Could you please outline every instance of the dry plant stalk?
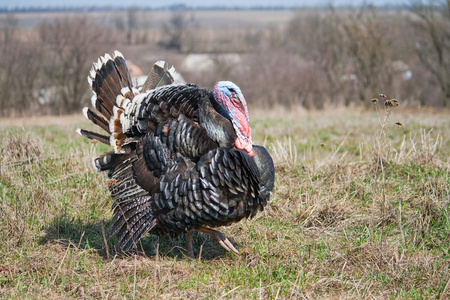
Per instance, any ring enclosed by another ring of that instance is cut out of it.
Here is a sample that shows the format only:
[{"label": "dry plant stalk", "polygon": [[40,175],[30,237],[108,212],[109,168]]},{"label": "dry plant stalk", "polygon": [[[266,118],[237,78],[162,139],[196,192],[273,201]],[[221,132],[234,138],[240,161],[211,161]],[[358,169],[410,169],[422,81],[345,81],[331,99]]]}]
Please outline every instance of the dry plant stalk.
[{"label": "dry plant stalk", "polygon": [[[375,188],[374,194],[376,195],[380,190],[381,194],[381,199],[380,203],[382,220],[384,219],[386,204],[386,177],[384,168],[386,162],[390,159],[391,145],[387,138],[390,136],[386,133],[385,129],[391,115],[392,109],[399,105],[399,101],[396,99],[388,99],[386,95],[381,93],[378,97],[380,99],[374,98],[370,101],[374,104],[380,124],[380,129],[374,140],[375,146],[374,148],[376,152],[374,154],[376,161],[376,165],[374,174]],[[373,238],[375,200],[375,196],[372,203],[371,226],[371,241]],[[384,101],[384,117],[382,121],[377,105],[380,101]],[[378,176],[381,172],[381,186],[379,186]]]}]

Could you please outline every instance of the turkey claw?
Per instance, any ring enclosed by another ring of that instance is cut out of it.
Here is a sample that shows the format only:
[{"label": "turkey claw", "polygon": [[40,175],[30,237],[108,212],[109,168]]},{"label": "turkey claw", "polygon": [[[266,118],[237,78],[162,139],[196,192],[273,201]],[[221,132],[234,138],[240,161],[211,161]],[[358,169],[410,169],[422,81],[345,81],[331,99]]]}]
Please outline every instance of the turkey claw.
[{"label": "turkey claw", "polygon": [[226,239],[226,236],[224,240],[220,240],[218,241],[221,246],[226,250],[228,251],[232,251],[237,254],[241,254],[239,252],[227,238]]},{"label": "turkey claw", "polygon": [[218,231],[204,227],[199,227],[201,228],[195,229],[195,230],[204,234],[206,234],[210,236],[212,241],[217,242],[227,251],[231,251],[237,254],[240,254],[238,250],[234,247],[232,243],[228,240],[224,234]]}]

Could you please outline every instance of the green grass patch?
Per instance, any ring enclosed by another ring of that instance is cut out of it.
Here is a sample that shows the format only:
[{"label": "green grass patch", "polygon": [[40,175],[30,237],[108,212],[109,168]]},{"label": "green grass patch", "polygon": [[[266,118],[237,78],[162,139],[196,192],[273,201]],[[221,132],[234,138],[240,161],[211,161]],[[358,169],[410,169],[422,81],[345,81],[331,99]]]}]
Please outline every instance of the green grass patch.
[{"label": "green grass patch", "polygon": [[[358,298],[388,298],[413,299],[449,297],[450,194],[448,117],[445,113],[429,115],[401,114],[391,116],[382,127],[376,114],[368,113],[357,116],[348,111],[340,114],[333,112],[290,114],[271,118],[257,112],[251,122],[254,144],[265,144],[274,158],[276,169],[276,182],[270,205],[254,218],[222,229],[242,254],[228,253],[201,234],[193,233],[196,260],[186,258],[184,238],[146,236],[141,240],[138,253],[123,253],[118,249],[117,239],[109,235],[111,227],[111,202],[104,174],[95,172],[90,165],[94,156],[111,150],[106,146],[92,143],[75,134],[76,127],[95,128],[86,122],[23,126],[3,128],[0,132],[0,247],[0,296],[4,298],[178,298],[223,299]],[[400,127],[389,120],[401,121],[404,126]]]}]

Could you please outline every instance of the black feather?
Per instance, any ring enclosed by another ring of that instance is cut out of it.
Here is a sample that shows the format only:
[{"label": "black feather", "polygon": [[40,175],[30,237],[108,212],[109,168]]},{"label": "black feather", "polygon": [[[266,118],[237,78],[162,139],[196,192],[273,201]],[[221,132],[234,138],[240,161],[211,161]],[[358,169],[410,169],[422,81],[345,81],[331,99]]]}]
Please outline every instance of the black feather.
[{"label": "black feather", "polygon": [[79,128],[78,133],[90,139],[96,140],[100,142],[108,145],[110,144],[110,140],[109,137],[98,133],[82,129],[80,129]]}]

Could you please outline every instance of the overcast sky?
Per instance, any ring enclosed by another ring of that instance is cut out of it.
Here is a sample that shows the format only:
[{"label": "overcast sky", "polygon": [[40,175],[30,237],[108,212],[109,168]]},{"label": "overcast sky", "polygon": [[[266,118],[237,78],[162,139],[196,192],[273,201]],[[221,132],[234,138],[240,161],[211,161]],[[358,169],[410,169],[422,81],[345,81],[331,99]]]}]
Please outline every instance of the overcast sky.
[{"label": "overcast sky", "polygon": [[148,1],[138,0],[131,0],[129,1],[119,0],[47,0],[0,0],[0,6],[9,8],[22,7],[48,7],[46,6],[61,7],[98,6],[113,6],[117,7],[132,6],[142,6],[155,8],[165,6],[176,4],[184,4],[191,7],[213,6],[215,5],[228,7],[273,6],[313,6],[333,4],[334,5],[359,5],[364,3],[376,5],[393,4],[403,4],[409,2],[405,0],[320,0],[313,1],[309,0],[249,0],[245,1],[239,0],[228,0],[224,1],[212,0],[152,0]]}]

